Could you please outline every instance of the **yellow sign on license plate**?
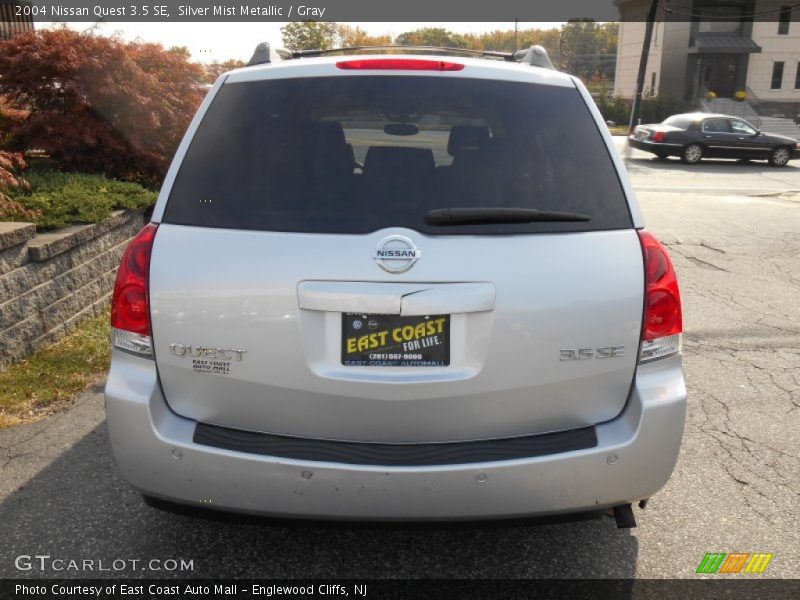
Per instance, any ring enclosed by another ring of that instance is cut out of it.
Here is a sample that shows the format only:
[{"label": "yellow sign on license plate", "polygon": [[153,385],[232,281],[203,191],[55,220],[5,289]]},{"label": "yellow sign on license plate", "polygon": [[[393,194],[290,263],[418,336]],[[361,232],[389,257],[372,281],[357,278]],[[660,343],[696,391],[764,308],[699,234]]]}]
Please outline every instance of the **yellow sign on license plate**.
[{"label": "yellow sign on license plate", "polygon": [[449,331],[450,319],[449,315],[408,316],[390,315],[368,315],[353,313],[343,313],[342,318],[342,364],[350,366],[449,366]]}]

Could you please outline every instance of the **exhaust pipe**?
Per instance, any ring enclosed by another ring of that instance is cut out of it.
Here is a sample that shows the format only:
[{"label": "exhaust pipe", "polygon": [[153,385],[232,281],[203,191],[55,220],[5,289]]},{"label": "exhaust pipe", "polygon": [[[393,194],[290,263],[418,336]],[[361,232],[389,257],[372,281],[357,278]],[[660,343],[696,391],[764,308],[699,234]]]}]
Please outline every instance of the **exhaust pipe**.
[{"label": "exhaust pipe", "polygon": [[635,518],[632,509],[631,504],[626,504],[614,507],[613,512],[617,527],[625,529],[633,528],[637,527]]}]

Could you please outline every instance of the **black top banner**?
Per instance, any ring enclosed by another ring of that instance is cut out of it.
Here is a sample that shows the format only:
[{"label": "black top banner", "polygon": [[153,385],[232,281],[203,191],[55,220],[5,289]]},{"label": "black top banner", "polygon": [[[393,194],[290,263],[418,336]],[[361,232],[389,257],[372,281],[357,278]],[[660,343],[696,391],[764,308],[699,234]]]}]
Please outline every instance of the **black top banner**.
[{"label": "black top banner", "polygon": [[[11,2],[0,1],[5,6],[2,19],[7,20],[8,6],[12,7],[13,19],[30,19],[40,22],[62,21],[149,22],[240,22],[244,21],[281,22],[309,20],[347,22],[491,22],[520,20],[526,22],[564,22],[574,19],[589,19],[600,22],[615,21],[644,21],[652,0],[493,0],[489,2],[469,2],[462,0],[311,0],[305,2],[294,0],[31,0]],[[800,12],[800,3],[796,0],[655,0],[659,6],[659,20],[684,21],[723,21],[735,19],[777,21],[786,17],[787,9],[793,21]]]}]

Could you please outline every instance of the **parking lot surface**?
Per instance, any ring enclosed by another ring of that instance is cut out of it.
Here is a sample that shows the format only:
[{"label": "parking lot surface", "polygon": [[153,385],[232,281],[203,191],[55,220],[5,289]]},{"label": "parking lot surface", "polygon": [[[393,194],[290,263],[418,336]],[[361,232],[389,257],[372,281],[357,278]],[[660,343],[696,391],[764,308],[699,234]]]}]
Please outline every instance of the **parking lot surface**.
[{"label": "parking lot surface", "polygon": [[[795,577],[800,567],[800,301],[800,160],[778,170],[761,163],[707,162],[692,167],[634,152],[625,157],[649,227],[668,245],[678,272],[684,304],[684,347],[689,406],[683,448],[673,478],[643,511],[635,508],[639,528],[619,531],[608,517],[575,522],[516,522],[410,525],[341,524],[232,518],[220,520],[164,513],[144,506],[136,493],[118,476],[110,455],[100,393],[85,394],[71,410],[32,424],[0,432],[0,577],[38,576],[347,577],[692,577],[705,552],[766,552],[774,555],[762,577]],[[192,559],[193,571],[53,572],[17,571],[15,556],[38,554],[68,559]]]}]

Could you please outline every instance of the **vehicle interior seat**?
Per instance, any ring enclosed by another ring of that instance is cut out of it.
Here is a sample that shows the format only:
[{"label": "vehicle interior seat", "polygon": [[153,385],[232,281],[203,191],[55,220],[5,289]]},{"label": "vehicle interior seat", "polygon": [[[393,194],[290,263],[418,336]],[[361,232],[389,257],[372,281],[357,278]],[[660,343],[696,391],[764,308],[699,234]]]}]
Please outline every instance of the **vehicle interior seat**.
[{"label": "vehicle interior seat", "polygon": [[[285,168],[293,170],[301,169],[304,174],[302,178],[294,180],[302,199],[314,202],[315,208],[323,210],[334,210],[347,196],[352,195],[353,183],[352,161],[341,123],[337,122],[305,122],[298,127],[286,129],[293,132],[294,142],[288,146]],[[302,181],[301,185],[297,186],[297,181]]]},{"label": "vehicle interior seat", "polygon": [[419,205],[420,196],[430,193],[430,185],[435,168],[435,162],[432,150],[428,148],[421,148],[394,146],[370,146],[365,156],[362,192],[363,196],[368,203],[383,200],[398,208]]},{"label": "vehicle interior seat", "polygon": [[488,126],[468,126],[456,125],[451,128],[448,140],[447,151],[449,155],[453,157],[452,167],[456,169],[469,169],[479,164],[482,159],[482,155],[487,150],[490,140],[489,130]]},{"label": "vehicle interior seat", "polygon": [[731,131],[729,123],[726,119],[713,119],[705,122],[704,127],[704,132],[723,133],[730,133]]},{"label": "vehicle interior seat", "polygon": [[447,151],[453,158],[452,165],[442,170],[437,182],[437,191],[433,208],[444,206],[482,206],[505,205],[510,201],[508,191],[514,176],[515,163],[512,159],[509,140],[490,137],[489,126],[456,125],[452,127],[448,141]]}]

